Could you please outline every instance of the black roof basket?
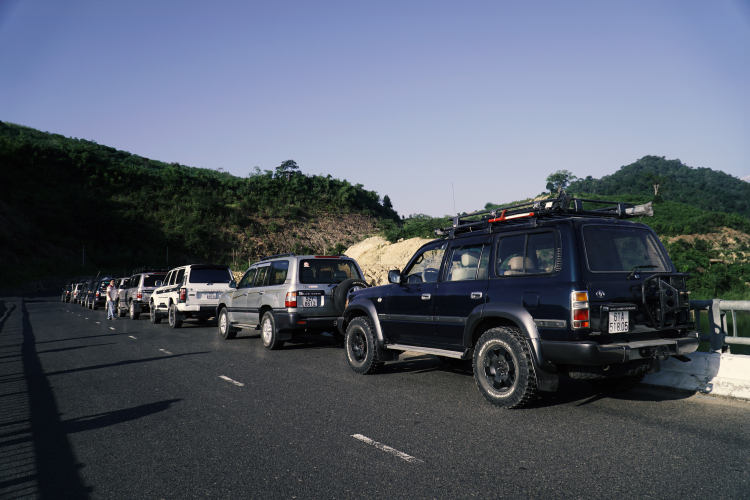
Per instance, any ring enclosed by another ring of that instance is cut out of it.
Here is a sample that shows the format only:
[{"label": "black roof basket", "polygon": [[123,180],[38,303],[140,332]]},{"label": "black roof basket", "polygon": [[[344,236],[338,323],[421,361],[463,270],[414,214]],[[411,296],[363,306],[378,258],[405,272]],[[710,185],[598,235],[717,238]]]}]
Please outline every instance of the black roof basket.
[{"label": "black roof basket", "polygon": [[140,268],[134,269],[133,274],[137,274],[153,272],[168,272],[169,270],[168,268],[160,267],[153,267],[145,266]]},{"label": "black roof basket", "polygon": [[[452,227],[435,229],[435,235],[440,236],[481,230],[496,224],[528,223],[527,219],[563,217],[580,217],[625,218],[643,216],[653,216],[653,210],[651,202],[641,205],[603,200],[573,198],[563,191],[557,198],[526,202],[514,205],[476,212],[454,217]],[[583,206],[584,202],[607,205],[599,208],[584,210]]]},{"label": "black roof basket", "polygon": [[280,254],[268,256],[262,258],[258,261],[262,261],[277,258],[291,256],[296,256],[296,254],[294,253],[286,253],[284,254]]}]

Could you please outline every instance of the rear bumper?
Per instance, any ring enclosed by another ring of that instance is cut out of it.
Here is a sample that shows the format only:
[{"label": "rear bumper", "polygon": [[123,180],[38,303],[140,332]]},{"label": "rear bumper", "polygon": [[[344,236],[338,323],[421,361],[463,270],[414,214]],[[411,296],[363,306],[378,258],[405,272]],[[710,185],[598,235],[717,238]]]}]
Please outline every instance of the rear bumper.
[{"label": "rear bumper", "polygon": [[545,360],[555,364],[565,365],[569,364],[597,366],[623,363],[633,360],[653,357],[652,351],[655,347],[666,346],[671,357],[691,353],[697,350],[699,341],[697,332],[690,332],[689,337],[679,338],[674,338],[601,345],[594,342],[566,342],[542,341],[541,346]]},{"label": "rear bumper", "polygon": [[182,303],[176,304],[177,310],[183,313],[190,313],[191,316],[196,317],[211,317],[216,316],[217,305],[189,305]]},{"label": "rear bumper", "polygon": [[303,331],[307,329],[327,329],[331,332],[335,332],[337,317],[300,317],[298,313],[280,312],[274,311],[274,319],[277,331]]}]

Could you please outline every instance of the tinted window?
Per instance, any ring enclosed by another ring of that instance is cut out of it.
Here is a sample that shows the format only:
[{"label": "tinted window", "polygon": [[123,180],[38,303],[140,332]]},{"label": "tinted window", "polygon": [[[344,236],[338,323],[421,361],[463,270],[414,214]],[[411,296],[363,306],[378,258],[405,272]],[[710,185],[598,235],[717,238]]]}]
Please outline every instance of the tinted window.
[{"label": "tinted window", "polygon": [[289,261],[284,260],[273,262],[269,280],[269,285],[283,284],[288,274],[289,266]]},{"label": "tinted window", "polygon": [[254,281],[253,286],[264,286],[266,283],[266,278],[270,269],[270,266],[266,266],[258,268],[257,274]]},{"label": "tinted window", "polygon": [[243,277],[237,287],[238,288],[249,288],[251,285],[256,273],[257,268],[253,268],[248,270]]},{"label": "tinted window", "polygon": [[[448,265],[446,281],[452,281],[473,280],[478,279],[478,271],[482,260],[483,244],[476,244],[472,245],[466,245],[452,249],[451,257]],[[486,264],[484,270],[482,279],[486,279]]]},{"label": "tinted window", "polygon": [[671,270],[668,258],[662,250],[658,242],[651,232],[646,229],[637,228],[600,226],[586,226],[583,232],[589,270],[596,272],[630,272],[636,266],[642,266],[643,272],[666,272]]},{"label": "tinted window", "polygon": [[438,275],[447,243],[442,244],[425,248],[417,257],[409,268],[404,273],[407,283],[436,282],[438,279]]},{"label": "tinted window", "polygon": [[220,268],[193,268],[190,273],[189,280],[190,283],[228,283],[233,279],[228,268],[224,267]]},{"label": "tinted window", "polygon": [[[166,274],[147,274],[143,276],[143,287],[154,287],[156,281],[160,280],[164,281]],[[136,281],[134,286],[137,286],[138,281]]]},{"label": "tinted window", "polygon": [[184,267],[183,269],[178,270],[177,276],[175,282],[175,284],[182,284],[184,279],[185,271]]},{"label": "tinted window", "polygon": [[300,261],[300,274],[299,279],[301,283],[306,283],[310,284],[319,283],[339,283],[350,278],[361,278],[357,268],[353,261],[340,259],[309,259]]},{"label": "tinted window", "polygon": [[544,232],[525,235],[516,235],[498,239],[496,272],[500,276],[542,274],[552,274],[555,270],[556,255],[557,247],[555,233],[551,232]]}]

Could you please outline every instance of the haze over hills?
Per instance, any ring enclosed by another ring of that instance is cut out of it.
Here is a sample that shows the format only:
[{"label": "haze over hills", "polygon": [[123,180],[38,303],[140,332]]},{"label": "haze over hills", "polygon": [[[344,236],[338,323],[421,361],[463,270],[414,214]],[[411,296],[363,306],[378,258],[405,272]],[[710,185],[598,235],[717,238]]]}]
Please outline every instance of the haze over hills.
[{"label": "haze over hills", "polygon": [[[0,185],[0,288],[17,285],[35,278],[115,271],[126,272],[143,265],[173,266],[193,262],[221,263],[240,269],[263,256],[292,251],[298,253],[338,253],[369,235],[380,234],[391,242],[415,237],[434,238],[433,228],[450,226],[449,216],[439,218],[417,214],[402,221],[387,198],[356,184],[322,175],[305,175],[293,161],[283,162],[273,170],[257,170],[245,179],[224,172],[157,161],[87,141],[0,122],[0,166],[5,177]],[[750,206],[750,184],[722,172],[688,167],[679,161],[651,155],[600,179],[587,178],[570,184],[569,194],[637,203],[655,201],[655,218],[644,219],[663,240],[678,270],[693,273],[692,287],[701,296],[750,297],[750,247]],[[655,198],[653,185],[657,180],[660,186]],[[86,266],[81,266],[84,247]]]}]

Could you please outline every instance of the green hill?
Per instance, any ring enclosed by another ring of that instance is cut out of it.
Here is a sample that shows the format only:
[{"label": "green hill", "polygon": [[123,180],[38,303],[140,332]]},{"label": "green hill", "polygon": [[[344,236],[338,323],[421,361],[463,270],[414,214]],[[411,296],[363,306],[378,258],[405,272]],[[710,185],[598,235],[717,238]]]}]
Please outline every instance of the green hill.
[{"label": "green hill", "polygon": [[750,184],[726,173],[708,168],[695,168],[685,165],[678,159],[670,160],[657,156],[646,156],[631,164],[623,167],[613,174],[604,176],[600,179],[589,177],[574,182],[568,187],[568,192],[584,192],[596,195],[620,196],[625,195],[639,195],[646,196],[650,199],[654,197],[654,178],[659,181],[658,195],[664,200],[684,203],[699,209],[715,212],[735,213],[750,218]]},{"label": "green hill", "polygon": [[[300,173],[296,163],[288,160],[274,170],[256,171],[243,179],[224,172],[156,161],[89,141],[40,131],[0,121],[0,168],[4,175],[0,188],[0,288],[13,286],[37,277],[61,276],[105,270],[109,272],[145,265],[168,265],[172,266],[192,262],[224,263],[240,268],[264,255],[291,251],[316,253],[340,251],[365,234],[375,232],[378,221],[399,219],[387,198],[383,203],[377,193],[345,180]],[[85,246],[86,267],[81,265]]]}]

